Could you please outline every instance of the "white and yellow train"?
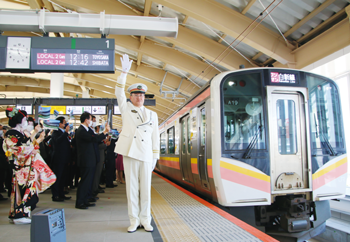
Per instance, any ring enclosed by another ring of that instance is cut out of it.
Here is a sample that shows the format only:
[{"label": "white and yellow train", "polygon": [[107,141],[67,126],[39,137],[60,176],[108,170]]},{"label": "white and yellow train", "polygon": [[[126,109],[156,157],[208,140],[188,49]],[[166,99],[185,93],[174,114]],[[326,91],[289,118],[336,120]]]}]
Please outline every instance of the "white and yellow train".
[{"label": "white and yellow train", "polygon": [[[254,218],[253,225],[258,226],[268,233],[277,237],[281,234],[304,239],[315,236],[325,229],[325,222],[330,216],[329,200],[345,196],[347,172],[347,161],[341,108],[338,87],[333,81],[325,77],[298,70],[271,68],[255,68],[221,73],[215,77],[163,123],[159,126],[161,142],[161,157],[156,166],[156,171],[223,206],[244,208]],[[239,218],[244,220],[244,215]]]}]

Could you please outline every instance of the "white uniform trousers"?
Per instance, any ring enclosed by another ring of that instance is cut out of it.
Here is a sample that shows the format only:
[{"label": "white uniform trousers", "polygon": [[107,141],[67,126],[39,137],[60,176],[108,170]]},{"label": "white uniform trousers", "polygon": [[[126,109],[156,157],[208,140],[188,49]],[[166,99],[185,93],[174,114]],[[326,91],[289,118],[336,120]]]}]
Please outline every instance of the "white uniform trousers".
[{"label": "white uniform trousers", "polygon": [[131,225],[135,224],[140,223],[144,225],[151,223],[151,213],[150,209],[151,205],[151,188],[152,166],[152,162],[145,162],[125,156],[124,155],[123,160],[124,170],[126,182],[126,186],[128,205],[128,213]]}]

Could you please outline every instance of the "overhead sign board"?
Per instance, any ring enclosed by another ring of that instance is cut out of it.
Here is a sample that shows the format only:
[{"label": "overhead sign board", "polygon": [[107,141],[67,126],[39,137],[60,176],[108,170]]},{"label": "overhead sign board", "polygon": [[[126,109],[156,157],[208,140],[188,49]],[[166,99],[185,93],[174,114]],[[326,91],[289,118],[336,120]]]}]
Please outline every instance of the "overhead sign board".
[{"label": "overhead sign board", "polygon": [[115,53],[115,40],[104,38],[99,39],[89,38],[61,38],[39,37],[16,37],[0,36],[0,71],[23,72],[69,72],[92,73],[114,73],[115,69],[114,61]]},{"label": "overhead sign board", "polygon": [[27,111],[25,112],[29,115],[32,115],[33,114],[33,110],[32,105],[16,105],[16,108],[22,110]]},{"label": "overhead sign board", "polygon": [[107,114],[106,110],[106,106],[92,106],[91,109],[91,114],[96,115],[105,115]]},{"label": "overhead sign board", "polygon": [[86,111],[87,112],[91,113],[91,106],[67,106],[66,109],[66,114],[80,115],[84,112]]}]

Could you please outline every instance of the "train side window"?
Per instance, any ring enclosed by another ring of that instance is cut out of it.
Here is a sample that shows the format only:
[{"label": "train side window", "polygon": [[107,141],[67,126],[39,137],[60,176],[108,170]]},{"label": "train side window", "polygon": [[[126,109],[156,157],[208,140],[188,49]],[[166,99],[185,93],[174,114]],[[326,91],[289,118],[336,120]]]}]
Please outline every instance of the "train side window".
[{"label": "train side window", "polygon": [[172,127],[167,130],[168,136],[168,154],[174,154],[175,152],[175,145],[174,141],[175,127]]},{"label": "train side window", "polygon": [[187,145],[188,149],[188,154],[192,153],[191,152],[191,147],[192,149],[191,144],[191,126],[190,117],[188,117],[187,120],[187,137],[188,147]]},{"label": "train side window", "polygon": [[276,104],[277,112],[276,112],[278,135],[278,147],[279,153],[283,155],[286,154],[297,154],[297,136],[296,117],[295,102],[292,100],[285,100],[279,99]]},{"label": "train side window", "polygon": [[181,122],[182,136],[182,154],[185,154],[186,150],[186,131],[185,120],[184,118]]},{"label": "train side window", "polygon": [[160,154],[166,154],[166,134],[164,131],[162,134],[161,132],[160,139]]},{"label": "train side window", "polygon": [[202,108],[200,112],[201,114],[201,146],[205,146],[206,136],[205,138],[206,134],[206,117],[205,108]]}]

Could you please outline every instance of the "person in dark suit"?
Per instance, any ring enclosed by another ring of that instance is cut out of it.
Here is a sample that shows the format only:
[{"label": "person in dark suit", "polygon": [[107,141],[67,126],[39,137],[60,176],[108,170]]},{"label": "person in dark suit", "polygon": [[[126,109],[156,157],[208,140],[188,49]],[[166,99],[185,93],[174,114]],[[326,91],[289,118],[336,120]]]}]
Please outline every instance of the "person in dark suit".
[{"label": "person in dark suit", "polygon": [[95,204],[89,202],[89,189],[91,192],[91,188],[97,162],[99,159],[99,153],[97,153],[94,147],[94,143],[100,142],[105,139],[110,128],[108,124],[106,124],[105,129],[102,134],[95,134],[90,132],[89,128],[92,124],[92,117],[90,113],[85,112],[80,116],[81,126],[77,129],[76,134],[77,160],[77,164],[80,170],[81,180],[78,185],[76,201],[76,208],[81,209],[86,209],[90,206],[95,206]]},{"label": "person in dark suit", "polygon": [[114,151],[115,147],[115,144],[117,140],[110,137],[109,141],[108,142],[110,143],[108,147],[107,146],[106,163],[105,165],[106,169],[106,187],[108,188],[112,188],[116,186],[113,184],[116,167],[115,169],[115,155]]},{"label": "person in dark suit", "polygon": [[52,195],[52,201],[62,201],[70,199],[72,197],[68,197],[64,195],[65,175],[65,171],[69,162],[71,158],[71,152],[70,141],[68,136],[69,130],[69,126],[66,121],[64,117],[58,117],[55,119],[60,121],[59,125],[59,129],[54,131],[52,134],[52,146],[53,150],[52,155],[52,171],[56,174],[57,178],[56,182],[52,185],[51,189]]}]

